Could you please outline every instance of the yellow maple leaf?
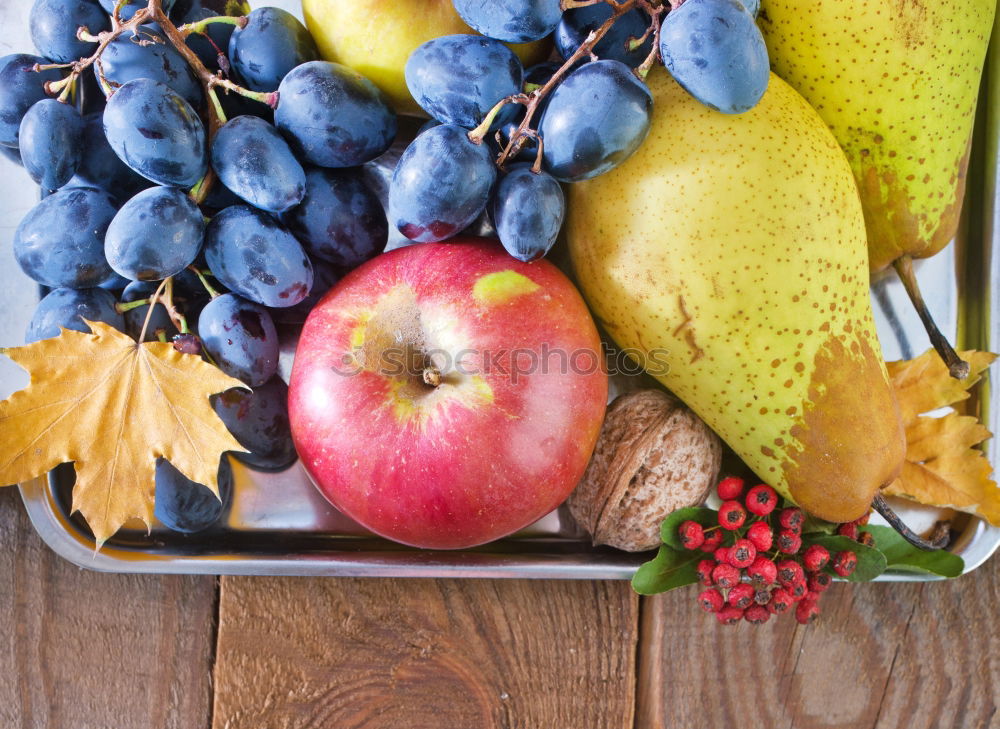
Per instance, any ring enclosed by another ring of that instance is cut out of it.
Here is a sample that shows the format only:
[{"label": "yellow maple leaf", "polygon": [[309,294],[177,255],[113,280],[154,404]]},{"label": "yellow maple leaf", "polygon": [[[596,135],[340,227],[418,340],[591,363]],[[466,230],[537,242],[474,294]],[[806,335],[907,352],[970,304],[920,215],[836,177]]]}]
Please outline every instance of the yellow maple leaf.
[{"label": "yellow maple leaf", "polygon": [[969,388],[981,379],[981,373],[997,358],[994,354],[974,351],[962,352],[961,357],[971,365],[970,375],[962,381],[951,377],[946,366],[933,349],[912,360],[886,363],[900,406],[907,439],[906,459],[901,476],[884,490],[886,494],[901,496],[925,504],[950,508],[981,516],[994,525],[1000,525],[1000,489],[991,478],[992,468],[984,453],[977,446],[992,435],[975,417],[960,414],[953,409],[940,417],[929,416],[924,413],[957,404],[969,397]]},{"label": "yellow maple leaf", "polygon": [[21,482],[40,476],[62,462],[74,462],[76,473],[72,509],[81,513],[94,533],[98,547],[131,518],[138,518],[148,527],[153,519],[156,458],[165,458],[191,480],[205,485],[218,495],[217,472],[220,456],[225,450],[244,451],[210,406],[209,395],[244,385],[198,357],[177,352],[171,344],[157,342],[139,343],[104,323],[87,321],[94,334],[65,330],[57,337],[2,351],[31,375],[31,384],[0,403],[0,485]]}]

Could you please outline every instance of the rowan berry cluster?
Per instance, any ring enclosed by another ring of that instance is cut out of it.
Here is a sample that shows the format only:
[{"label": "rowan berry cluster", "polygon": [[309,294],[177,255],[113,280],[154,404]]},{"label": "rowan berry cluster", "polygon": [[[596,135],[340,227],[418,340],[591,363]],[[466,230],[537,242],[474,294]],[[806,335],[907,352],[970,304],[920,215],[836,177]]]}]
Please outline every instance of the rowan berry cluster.
[{"label": "rowan berry cluster", "polygon": [[[772,487],[761,483],[745,491],[745,482],[739,478],[726,478],[717,485],[717,492],[723,502],[718,511],[718,523],[706,526],[692,520],[681,522],[677,534],[686,550],[700,550],[710,556],[700,561],[697,567],[699,582],[707,588],[697,598],[705,612],[714,613],[721,624],[731,625],[743,620],[756,624],[764,623],[773,615],[793,609],[797,622],[808,623],[819,614],[818,599],[831,583],[832,574],[848,577],[858,564],[854,551],[842,551],[832,555],[825,547],[815,544],[803,548],[804,512],[794,507],[778,509],[779,497]],[[868,521],[866,516],[856,521],[838,525],[837,534],[863,542],[871,536],[857,529]]]}]

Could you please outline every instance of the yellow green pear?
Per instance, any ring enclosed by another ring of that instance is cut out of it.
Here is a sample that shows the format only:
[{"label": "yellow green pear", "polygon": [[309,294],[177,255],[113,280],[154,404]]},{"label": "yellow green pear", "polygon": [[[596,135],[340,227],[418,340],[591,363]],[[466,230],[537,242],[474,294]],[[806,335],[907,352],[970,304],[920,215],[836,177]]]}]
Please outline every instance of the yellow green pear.
[{"label": "yellow green pear", "polygon": [[996,0],[955,0],[947,3],[922,0],[764,0],[759,18],[774,71],[813,104],[844,149],[858,184],[867,223],[871,271],[880,271],[904,256],[923,258],[935,255],[955,237],[963,197],[976,104],[983,65],[996,7]]},{"label": "yellow green pear", "polygon": [[[410,95],[404,77],[405,64],[411,53],[424,42],[443,35],[475,33],[455,11],[452,0],[302,0],[303,18],[324,59],[349,66],[368,78],[386,93],[399,113],[426,116]],[[508,44],[526,67],[545,60],[551,49],[551,43],[544,40],[523,44]]]},{"label": "yellow green pear", "polygon": [[566,232],[573,267],[582,290],[598,320],[620,347],[636,352],[652,374],[696,411],[763,479],[815,515],[840,523],[865,514],[877,490],[897,478],[904,458],[904,436],[896,401],[888,380],[871,314],[864,219],[850,167],[828,128],[802,97],[774,75],[759,106],[738,116],[715,113],[693,99],[660,68],[647,78],[655,100],[650,136],[629,160],[602,176],[570,186]]}]

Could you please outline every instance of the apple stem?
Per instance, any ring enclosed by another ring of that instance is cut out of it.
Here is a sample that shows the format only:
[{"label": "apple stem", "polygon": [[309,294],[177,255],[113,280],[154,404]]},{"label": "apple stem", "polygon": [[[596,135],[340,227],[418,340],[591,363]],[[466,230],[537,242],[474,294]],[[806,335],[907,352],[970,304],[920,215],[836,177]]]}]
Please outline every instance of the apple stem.
[{"label": "apple stem", "polygon": [[442,377],[438,368],[433,365],[428,365],[423,369],[422,378],[424,383],[432,387],[436,387],[440,385],[442,381]]},{"label": "apple stem", "polygon": [[929,540],[919,536],[907,526],[889,505],[881,493],[877,493],[873,499],[872,506],[907,542],[921,550],[930,551],[942,549],[947,546],[950,539],[950,526],[948,522],[938,522]]},{"label": "apple stem", "polygon": [[951,376],[956,379],[964,379],[970,375],[970,364],[961,359],[945,336],[940,331],[933,319],[922,297],[909,255],[904,255],[894,261],[893,265],[909,297],[921,320],[933,346],[947,366]]}]

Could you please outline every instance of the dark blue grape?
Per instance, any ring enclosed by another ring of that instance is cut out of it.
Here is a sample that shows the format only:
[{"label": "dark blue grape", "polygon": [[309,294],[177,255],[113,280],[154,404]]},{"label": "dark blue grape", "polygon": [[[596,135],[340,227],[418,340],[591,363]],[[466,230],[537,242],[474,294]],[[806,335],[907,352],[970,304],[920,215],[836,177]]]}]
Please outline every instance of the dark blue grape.
[{"label": "dark blue grape", "polygon": [[729,114],[742,113],[754,107],[766,91],[770,75],[768,54],[763,37],[752,16],[739,0],[687,0],[684,4],[669,13],[661,28],[660,49],[664,64],[675,80],[695,98],[710,108]]},{"label": "dark blue grape", "polygon": [[24,116],[19,131],[19,149],[24,166],[33,180],[46,189],[54,190],[66,184],[76,172],[81,161],[84,122],[76,108],[53,99],[43,99],[32,106]]},{"label": "dark blue grape", "polygon": [[229,121],[216,133],[211,146],[211,163],[221,182],[237,195],[259,209],[278,213],[286,211],[301,202],[305,193],[306,175],[285,140],[271,124],[254,116],[239,116]]},{"label": "dark blue grape", "polygon": [[297,67],[285,76],[279,88],[279,102],[274,116],[276,125],[288,139],[293,149],[302,161],[325,167],[350,167],[359,165],[376,158],[388,149],[396,135],[397,120],[386,96],[368,79],[343,65],[315,60]]},{"label": "dark blue grape", "polygon": [[249,453],[235,451],[231,454],[238,460],[254,468],[274,471],[283,470],[296,461],[297,455],[292,442],[287,405],[288,386],[276,375],[262,385],[254,388],[252,392],[242,388],[233,388],[210,398],[215,411],[233,436]]},{"label": "dark blue grape", "polygon": [[[131,19],[137,10],[147,7],[149,1],[145,0],[132,0],[124,5],[119,15],[120,19],[124,21]],[[110,15],[113,11],[118,0],[98,0],[102,8]],[[174,5],[175,0],[162,0],[161,6],[165,13],[169,13]]]},{"label": "dark blue grape", "polygon": [[11,54],[0,58],[0,144],[14,147],[18,146],[18,135],[19,127],[24,115],[33,104],[47,97],[44,87],[45,83],[59,81],[62,77],[61,71],[57,69],[38,72],[31,71],[34,65],[50,63],[47,59],[29,54]]},{"label": "dark blue grape", "polygon": [[[561,64],[546,62],[530,67],[525,71],[524,80],[524,86],[531,85],[542,86],[547,83],[559,68]],[[490,138],[490,142],[494,147],[494,152],[498,155],[509,141],[523,120],[525,113],[524,106],[516,106],[516,112],[511,119],[500,127],[499,132],[501,136],[499,145],[495,140],[495,136]],[[525,137],[520,149],[512,159],[533,162],[537,155],[537,141],[529,137]],[[541,101],[533,117],[534,125],[538,123],[546,108],[549,96],[545,96]]]},{"label": "dark blue grape", "polygon": [[315,43],[305,26],[287,11],[273,7],[261,7],[250,13],[245,27],[235,29],[230,39],[228,48],[231,65],[247,87],[257,91],[273,92],[292,69],[302,64],[319,59],[319,53]]},{"label": "dark blue grape", "polygon": [[121,315],[115,307],[116,301],[112,293],[100,288],[76,289],[62,288],[53,288],[38,304],[26,331],[25,338],[27,344],[60,335],[60,327],[86,333],[92,332],[83,319],[103,322],[124,332],[124,323]]},{"label": "dark blue grape", "polygon": [[539,40],[553,31],[558,23],[562,14],[559,0],[494,0],[488,3],[481,0],[453,0],[453,5],[458,13],[466,23],[483,35],[503,41],[518,43]]},{"label": "dark blue grape", "polygon": [[267,104],[236,93],[219,93],[219,99],[227,120],[240,116],[248,115],[257,117],[274,124],[274,110]]},{"label": "dark blue grape", "polygon": [[[156,329],[162,329],[168,338],[172,337],[177,332],[164,305],[157,303],[154,307],[147,326],[144,341],[157,341]],[[159,282],[153,282],[133,281],[126,286],[121,295],[121,300],[126,303],[147,299],[154,294],[159,286]],[[134,339],[138,340],[143,328],[150,307],[146,305],[134,309],[130,309],[124,313],[125,332]]]},{"label": "dark blue grape", "polygon": [[205,255],[208,266],[219,281],[233,291],[253,301],[270,307],[281,308],[295,305],[304,299],[311,289],[313,278],[311,262],[294,236],[268,214],[243,205],[237,205],[224,209],[211,220],[205,235]]},{"label": "dark blue grape", "polygon": [[110,277],[113,272],[104,257],[104,234],[116,211],[113,199],[105,191],[83,188],[72,188],[49,195],[26,214],[15,232],[13,244],[15,257],[26,274],[41,284],[52,287],[87,288],[97,286]]},{"label": "dark blue grape", "polygon": [[96,47],[94,43],[79,40],[76,35],[78,28],[84,25],[93,36],[110,29],[110,21],[108,16],[94,0],[34,0],[29,17],[29,30],[33,44],[40,54],[57,62],[66,63],[90,56]]},{"label": "dark blue grape", "polygon": [[312,168],[306,174],[305,195],[301,203],[285,215],[284,222],[311,255],[348,268],[357,266],[373,257],[383,250],[388,238],[388,225],[383,207],[377,196],[364,182],[360,172],[352,170],[331,170]]},{"label": "dark blue grape", "polygon": [[138,194],[121,207],[108,227],[105,237],[104,251],[109,264],[116,272],[129,279],[139,281],[157,281],[180,272],[193,262],[201,249],[205,228],[203,217],[198,207],[189,196],[177,188],[165,187],[153,187]]},{"label": "dark blue grape", "polygon": [[471,128],[480,124],[493,106],[503,98],[521,92],[523,78],[523,69],[516,55],[501,42],[480,36],[459,34],[440,37],[425,42],[410,55],[405,67],[405,75],[407,86],[416,102],[433,117],[443,122]]},{"label": "dark blue grape", "polygon": [[602,60],[585,64],[574,71],[553,90],[539,127],[543,142],[543,156],[546,169],[559,180],[572,182],[591,178],[607,171],[624,162],[641,144],[649,130],[653,101],[650,90],[622,62]]},{"label": "dark blue grape", "polygon": [[465,128],[450,124],[443,124],[423,132],[407,147],[394,170],[389,189],[388,219],[409,239],[419,242],[441,241],[458,233],[476,219],[485,208],[497,172],[488,145],[470,142]]},{"label": "dark blue grape", "polygon": [[94,113],[84,118],[83,139],[81,145],[82,156],[76,174],[66,186],[85,187],[95,187],[105,190],[118,200],[127,200],[141,190],[150,187],[153,183],[141,176],[124,164],[108,143],[104,130],[102,113]]},{"label": "dark blue grape", "polygon": [[99,284],[98,285],[99,288],[112,292],[122,291],[130,282],[129,280],[112,271],[111,275]]},{"label": "dark blue grape", "polygon": [[[219,67],[218,60],[219,53],[227,54],[231,36],[234,29],[233,25],[226,23],[212,23],[208,27],[205,35],[201,34],[191,34],[186,39],[187,45],[194,51],[205,66],[210,70],[214,70]],[[183,15],[181,23],[193,23],[211,17],[215,17],[219,14],[195,2]]]},{"label": "dark blue grape", "polygon": [[160,184],[190,188],[202,178],[207,169],[207,156],[205,144],[205,128],[192,107],[180,96],[164,84],[147,79],[136,79],[120,87],[108,101],[103,117],[104,129],[108,142],[117,155],[131,168],[143,176]]},{"label": "dark blue grape", "polygon": [[[126,32],[108,45],[101,58],[105,77],[110,81],[123,85],[135,79],[143,78],[162,83],[170,87],[195,108],[200,108],[204,99],[201,86],[187,62],[162,34],[157,32],[149,26],[141,26],[135,35]],[[138,41],[150,41],[149,45],[140,45]],[[99,72],[95,63],[95,73]]]},{"label": "dark blue grape", "polygon": [[[623,62],[633,68],[638,67],[647,57],[653,49],[653,40],[652,33],[637,49],[629,50],[629,41],[642,37],[650,25],[651,20],[646,13],[638,9],[633,9],[621,16],[602,39],[595,46],[593,52],[599,59],[615,60]],[[556,48],[564,59],[568,59],[586,39],[591,32],[597,29],[612,16],[613,10],[608,4],[602,2],[594,5],[571,9],[564,12],[554,34]]]},{"label": "dark blue grape", "polygon": [[189,479],[165,459],[157,459],[155,473],[155,497],[154,516],[165,527],[174,531],[187,534],[201,532],[217,523],[231,502],[233,486],[232,470],[227,456],[223,455],[220,460],[217,475],[219,498],[205,486]]},{"label": "dark blue grape", "polygon": [[545,255],[555,242],[564,220],[565,204],[563,192],[558,182],[545,172],[533,173],[530,164],[511,165],[507,174],[502,177],[497,186],[492,203],[493,221],[502,244],[509,254],[520,261],[532,261]]},{"label": "dark blue grape", "polygon": [[200,313],[198,329],[204,348],[223,372],[244,382],[252,387],[260,386],[276,373],[279,353],[279,340],[271,317],[265,308],[234,294],[223,294],[211,300]]}]

